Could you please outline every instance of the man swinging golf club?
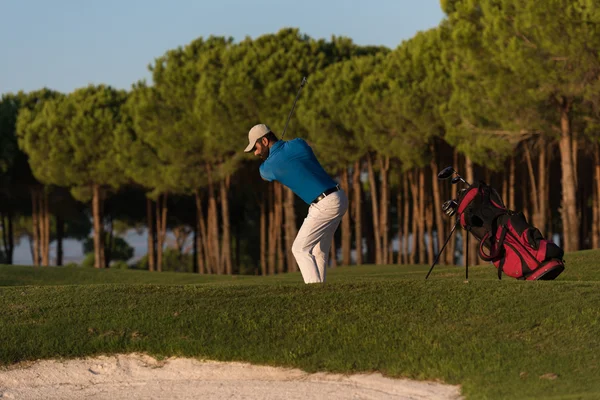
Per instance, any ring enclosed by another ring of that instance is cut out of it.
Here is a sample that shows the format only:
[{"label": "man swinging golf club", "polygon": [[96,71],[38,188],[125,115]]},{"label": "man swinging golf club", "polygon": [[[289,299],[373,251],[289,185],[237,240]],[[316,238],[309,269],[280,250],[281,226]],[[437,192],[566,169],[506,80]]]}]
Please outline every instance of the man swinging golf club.
[{"label": "man swinging golf club", "polygon": [[309,145],[301,138],[286,141],[278,139],[266,124],[259,124],[252,127],[248,134],[249,143],[244,152],[252,152],[263,160],[259,169],[261,177],[267,181],[277,181],[289,188],[298,196],[309,205],[308,214],[304,221],[292,246],[292,252],[299,266],[305,283],[321,283],[325,281],[328,258],[333,236],[348,207],[347,195],[325,171],[320,164]]}]

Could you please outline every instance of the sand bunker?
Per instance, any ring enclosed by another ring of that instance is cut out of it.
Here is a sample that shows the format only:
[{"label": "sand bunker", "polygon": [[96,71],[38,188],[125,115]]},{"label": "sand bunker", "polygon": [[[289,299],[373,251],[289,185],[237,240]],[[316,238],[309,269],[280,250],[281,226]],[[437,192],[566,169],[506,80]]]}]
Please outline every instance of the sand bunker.
[{"label": "sand bunker", "polygon": [[131,354],[59,361],[52,360],[24,363],[0,370],[0,399],[128,399],[201,399],[205,400],[222,399],[284,399],[288,400],[335,399],[461,399],[459,387],[437,383],[385,378],[379,374],[342,375],[321,373],[309,374],[299,370],[259,366],[249,364],[206,361],[184,358],[174,358],[158,361],[151,357],[139,354]]}]

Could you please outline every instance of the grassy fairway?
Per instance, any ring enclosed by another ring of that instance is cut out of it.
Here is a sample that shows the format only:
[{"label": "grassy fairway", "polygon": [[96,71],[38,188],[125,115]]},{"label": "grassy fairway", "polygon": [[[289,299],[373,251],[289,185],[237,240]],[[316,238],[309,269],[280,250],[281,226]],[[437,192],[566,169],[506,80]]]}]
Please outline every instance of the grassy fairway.
[{"label": "grassy fairway", "polygon": [[600,257],[598,250],[567,254],[567,270],[554,282],[521,282],[506,277],[498,282],[493,266],[471,267],[469,283],[464,283],[464,268],[437,266],[427,282],[424,278],[429,266],[372,266],[339,268],[331,271],[326,286],[303,285],[299,273],[272,277],[205,277],[196,275],[62,268],[0,267],[0,338],[0,364],[43,358],[69,357],[138,351],[157,356],[179,355],[297,367],[310,371],[352,372],[379,371],[389,376],[439,380],[462,385],[466,398],[600,399],[600,273],[596,265]]}]

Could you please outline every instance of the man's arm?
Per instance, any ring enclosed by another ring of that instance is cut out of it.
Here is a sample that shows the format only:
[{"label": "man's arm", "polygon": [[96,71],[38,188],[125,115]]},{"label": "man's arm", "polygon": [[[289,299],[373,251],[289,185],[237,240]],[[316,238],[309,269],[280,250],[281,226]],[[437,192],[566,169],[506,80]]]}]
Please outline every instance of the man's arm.
[{"label": "man's arm", "polygon": [[259,169],[259,173],[262,179],[266,181],[272,181],[276,179],[273,175],[272,171],[266,166],[264,162],[260,165]]}]

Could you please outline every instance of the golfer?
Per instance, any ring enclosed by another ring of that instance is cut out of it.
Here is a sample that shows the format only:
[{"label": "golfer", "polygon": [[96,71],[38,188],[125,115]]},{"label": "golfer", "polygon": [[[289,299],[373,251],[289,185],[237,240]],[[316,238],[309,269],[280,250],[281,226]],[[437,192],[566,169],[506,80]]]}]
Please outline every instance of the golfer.
[{"label": "golfer", "polygon": [[325,171],[320,164],[309,145],[303,139],[299,138],[287,141],[279,140],[266,124],[259,124],[252,127],[248,134],[249,143],[244,152],[252,152],[263,160],[259,169],[262,179],[269,181],[277,181],[289,188],[298,196],[309,205],[308,214],[304,221],[292,246],[292,252],[298,264],[305,283],[321,283],[325,281],[329,252],[334,234],[348,207],[348,196]]}]

